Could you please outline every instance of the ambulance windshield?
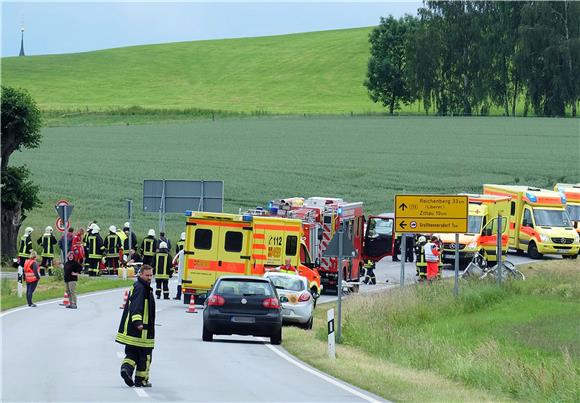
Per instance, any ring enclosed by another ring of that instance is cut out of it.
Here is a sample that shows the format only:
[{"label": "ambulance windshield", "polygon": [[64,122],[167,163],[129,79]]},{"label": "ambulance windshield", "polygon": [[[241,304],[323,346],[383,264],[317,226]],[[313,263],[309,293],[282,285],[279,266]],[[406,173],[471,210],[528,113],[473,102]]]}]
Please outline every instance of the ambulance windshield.
[{"label": "ambulance windshield", "polygon": [[534,214],[535,224],[538,226],[565,227],[571,227],[572,225],[569,219],[568,215],[565,210],[549,210],[545,209],[533,208]]},{"label": "ambulance windshield", "polygon": [[470,234],[480,234],[483,218],[482,216],[470,216],[472,215],[468,216],[468,226],[467,233]]},{"label": "ambulance windshield", "polygon": [[568,205],[566,208],[567,211],[569,216],[572,221],[580,221],[580,205]]}]

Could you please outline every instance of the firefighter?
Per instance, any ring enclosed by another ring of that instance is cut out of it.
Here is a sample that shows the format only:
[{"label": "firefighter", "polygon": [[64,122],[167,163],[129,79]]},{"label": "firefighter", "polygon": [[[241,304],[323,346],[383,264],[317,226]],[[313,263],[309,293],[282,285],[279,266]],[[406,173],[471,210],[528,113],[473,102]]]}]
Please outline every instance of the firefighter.
[{"label": "firefighter", "polygon": [[427,274],[427,264],[425,258],[425,254],[424,247],[427,241],[425,236],[421,236],[418,238],[418,242],[416,246],[416,269],[418,280],[419,282],[426,280]]},{"label": "firefighter", "polygon": [[141,246],[143,260],[143,264],[153,266],[155,258],[155,254],[158,248],[158,242],[155,236],[155,229],[150,229],[147,236],[143,240]]},{"label": "firefighter", "polygon": [[155,330],[155,301],[151,284],[154,269],[150,266],[144,265],[140,270],[138,278],[129,291],[127,302],[124,308],[115,342],[125,345],[125,357],[122,363],[120,373],[125,383],[131,387],[151,387],[152,385],[149,381],[149,370],[154,346]]},{"label": "firefighter", "polygon": [[175,253],[177,254],[182,250],[184,249],[185,243],[185,239],[186,233],[184,232],[182,232],[180,236],[180,240],[176,242],[176,248]]},{"label": "firefighter", "polygon": [[93,224],[91,228],[91,233],[88,237],[87,241],[88,257],[88,272],[89,276],[96,276],[100,275],[99,267],[105,248],[103,244],[103,240],[99,233],[100,229],[97,224]]},{"label": "firefighter", "polygon": [[37,243],[42,246],[42,250],[41,255],[42,259],[40,267],[40,275],[43,276],[45,275],[47,270],[49,275],[52,275],[53,263],[55,247],[54,247],[57,243],[57,241],[53,234],[53,229],[51,226],[47,226],[44,233],[41,237],[37,239]]},{"label": "firefighter", "polygon": [[415,235],[416,234],[410,233],[406,233],[404,236],[406,237],[405,242],[405,256],[406,262],[411,262],[411,264],[414,260]]},{"label": "firefighter", "polygon": [[88,258],[89,254],[88,243],[88,239],[92,232],[93,227],[96,225],[96,222],[92,222],[87,226],[87,230],[84,234],[82,240],[83,243],[85,260],[84,265],[85,270],[88,271],[89,267]]},{"label": "firefighter", "polygon": [[393,262],[399,262],[400,260],[398,256],[400,254],[401,250],[400,251],[401,240],[401,236],[400,234],[396,234],[395,242],[394,245],[394,249],[392,259]]},{"label": "firefighter", "polygon": [[165,242],[167,245],[167,249],[170,250],[171,250],[171,244],[170,240],[166,237],[165,232],[160,232],[160,236],[159,237],[158,242]]},{"label": "firefighter", "polygon": [[168,285],[169,279],[172,275],[172,270],[171,266],[172,258],[168,250],[168,245],[163,240],[159,245],[159,250],[155,257],[155,272],[156,294],[158,300],[161,296],[161,290],[163,287],[163,295],[164,299],[169,299],[169,289]]},{"label": "firefighter", "polygon": [[20,240],[18,252],[19,260],[19,266],[24,267],[25,262],[29,259],[30,254],[33,249],[33,244],[31,236],[31,233],[34,231],[32,227],[27,227],[24,234]]},{"label": "firefighter", "polygon": [[106,263],[107,269],[110,273],[117,274],[117,270],[119,266],[119,254],[122,247],[121,239],[117,234],[117,229],[113,224],[109,228],[109,233],[104,241],[104,247],[106,255]]},{"label": "firefighter", "polygon": [[127,261],[129,256],[129,252],[131,248],[136,249],[138,248],[138,242],[136,234],[130,229],[130,225],[129,221],[124,223],[123,232],[128,236],[124,239],[123,243],[123,247],[124,255],[127,256]]},{"label": "firefighter", "polygon": [[363,267],[364,273],[365,271],[363,283],[368,284],[376,285],[376,277],[374,273],[375,265],[376,264],[369,259]]}]

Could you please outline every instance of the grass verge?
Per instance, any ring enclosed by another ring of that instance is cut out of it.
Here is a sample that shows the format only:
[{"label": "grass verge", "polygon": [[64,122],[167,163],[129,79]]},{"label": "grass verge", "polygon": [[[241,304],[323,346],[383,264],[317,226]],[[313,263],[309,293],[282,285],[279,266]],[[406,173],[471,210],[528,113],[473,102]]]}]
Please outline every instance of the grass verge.
[{"label": "grass verge", "polygon": [[580,401],[580,274],[574,262],[562,261],[541,263],[525,267],[527,281],[507,284],[500,288],[492,283],[473,282],[461,284],[461,295],[457,300],[453,298],[451,284],[442,282],[431,287],[417,286],[378,295],[360,295],[344,301],[343,344],[337,347],[338,358],[334,362],[325,356],[326,327],[325,318],[327,306],[320,306],[312,333],[290,328],[285,333],[284,347],[299,358],[337,377],[388,399],[411,401],[475,401],[496,400],[541,401]]},{"label": "grass verge", "polygon": [[[77,283],[77,294],[81,294],[91,292],[103,290],[130,286],[135,280],[124,280],[116,278],[111,278],[97,277],[97,278],[82,276]],[[26,285],[24,285],[24,290],[23,297],[19,298],[17,294],[17,283],[16,279],[1,279],[0,292],[0,311],[2,311],[20,306],[26,305]],[[42,277],[38,286],[33,296],[33,301],[35,302],[62,297],[64,292],[64,283],[62,279],[54,277]]]}]

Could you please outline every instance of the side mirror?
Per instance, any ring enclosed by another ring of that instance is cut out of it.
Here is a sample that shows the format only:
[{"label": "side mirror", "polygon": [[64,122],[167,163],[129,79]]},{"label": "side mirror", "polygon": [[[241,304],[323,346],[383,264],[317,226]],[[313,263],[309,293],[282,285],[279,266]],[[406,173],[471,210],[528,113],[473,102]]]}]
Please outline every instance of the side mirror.
[{"label": "side mirror", "polygon": [[316,258],[314,263],[315,267],[320,267],[320,259],[318,258]]},{"label": "side mirror", "polygon": [[312,292],[311,294],[313,298],[314,299],[318,299],[320,296],[320,294],[316,292]]}]

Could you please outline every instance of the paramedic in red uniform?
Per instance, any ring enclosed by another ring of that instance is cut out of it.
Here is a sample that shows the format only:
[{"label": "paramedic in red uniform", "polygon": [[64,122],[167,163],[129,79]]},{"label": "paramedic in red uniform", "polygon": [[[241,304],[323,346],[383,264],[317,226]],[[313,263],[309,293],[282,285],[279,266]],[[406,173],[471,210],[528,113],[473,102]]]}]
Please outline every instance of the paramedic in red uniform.
[{"label": "paramedic in red uniform", "polygon": [[424,249],[425,254],[425,258],[427,265],[427,280],[430,281],[438,276],[438,268],[440,252],[437,243],[438,239],[436,236],[432,236],[429,242],[425,244]]}]

